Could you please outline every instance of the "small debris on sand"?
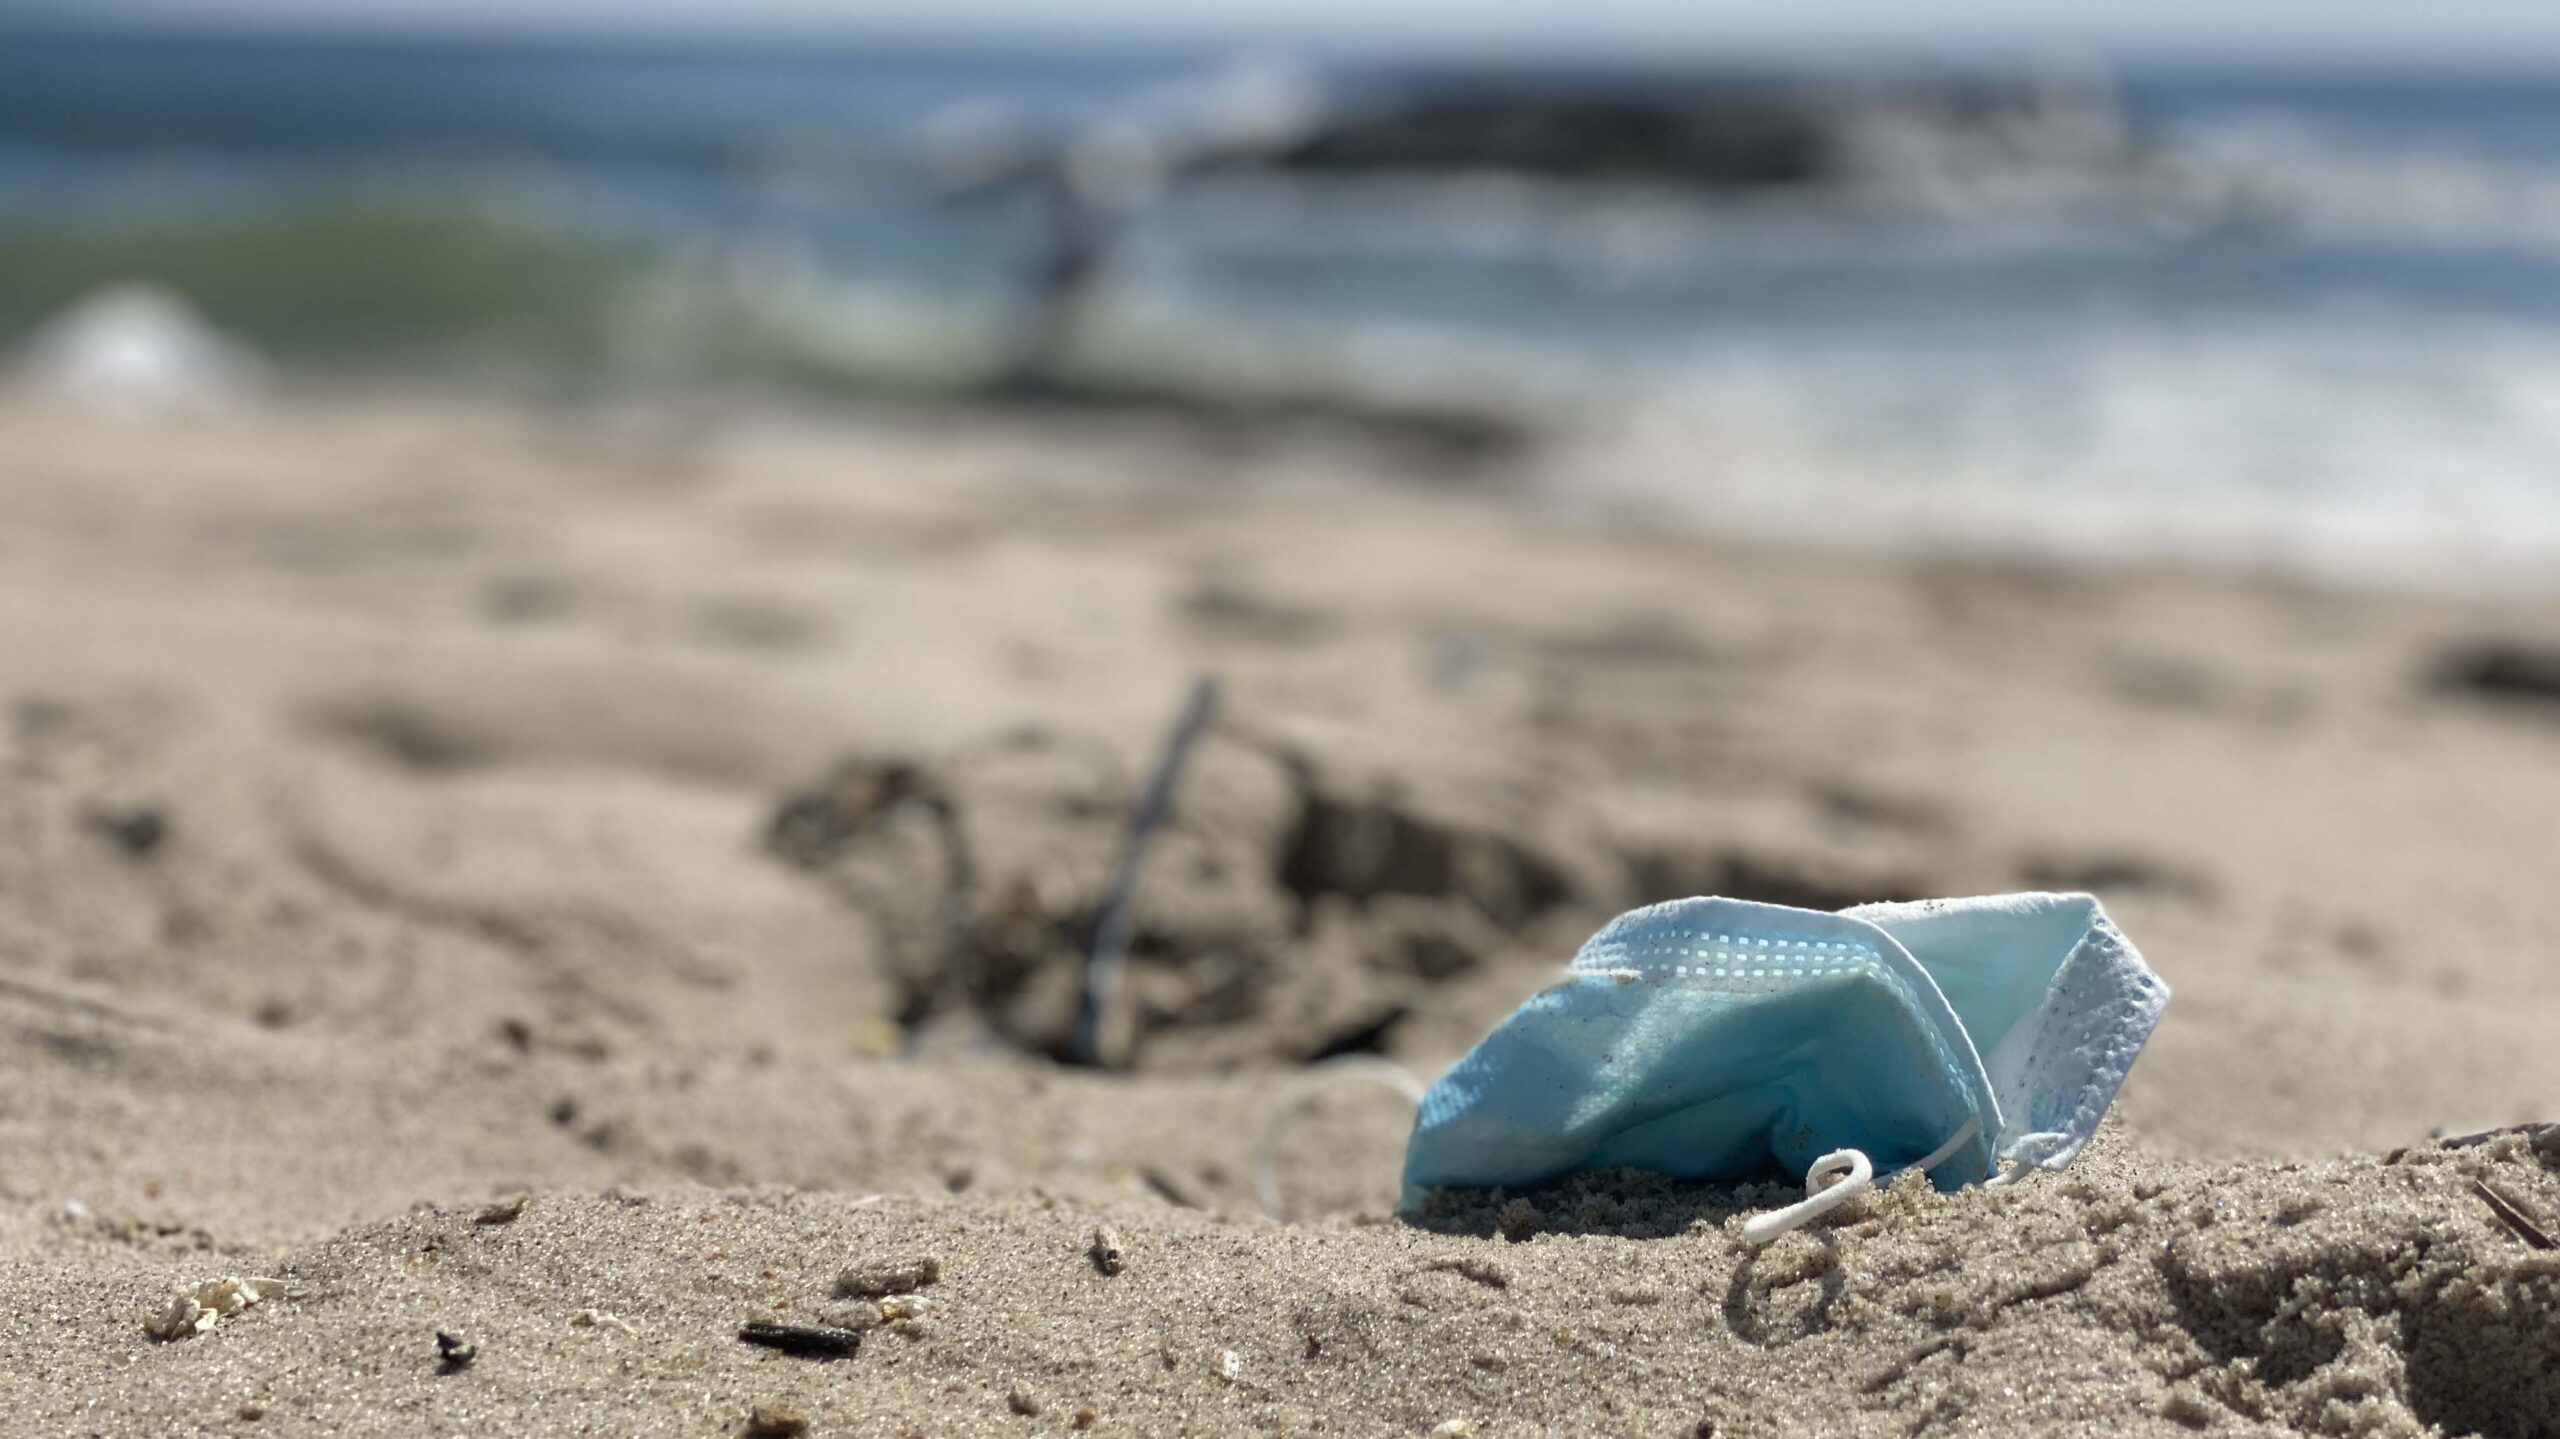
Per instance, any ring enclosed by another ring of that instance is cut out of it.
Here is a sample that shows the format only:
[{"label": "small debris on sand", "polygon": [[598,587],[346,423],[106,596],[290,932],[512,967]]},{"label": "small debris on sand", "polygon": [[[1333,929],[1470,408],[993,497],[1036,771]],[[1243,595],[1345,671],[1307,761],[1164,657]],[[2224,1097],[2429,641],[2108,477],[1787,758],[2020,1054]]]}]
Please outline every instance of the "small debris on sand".
[{"label": "small debris on sand", "polygon": [[146,1335],[154,1340],[167,1341],[189,1337],[213,1328],[219,1317],[206,1311],[199,1300],[186,1296],[180,1296],[171,1300],[167,1307],[146,1318],[144,1325]]},{"label": "small debris on sand", "polygon": [[808,1432],[811,1427],[809,1417],[791,1405],[775,1403],[754,1406],[742,1431],[747,1439],[797,1439]]},{"label": "small debris on sand", "polygon": [[[601,403],[494,407],[367,388],[201,426],[126,433],[0,397],[0,627],[16,638],[0,710],[0,1266],[20,1282],[0,1339],[0,1432],[260,1435],[368,1428],[738,1439],[756,1408],[792,1404],[827,1435],[1125,1436],[1250,1430],[1680,1435],[1938,1431],[2539,1434],[2560,1414],[2560,1127],[2465,1133],[2560,1113],[2560,904],[2534,902],[2560,849],[2560,705],[2518,658],[2421,697],[2417,670],[2466,635],[2560,653],[2560,602],[2352,594],[2126,567],[1839,555],[1509,513],[1510,495],[1379,490],[1319,454],[1231,452],[1073,421],[716,422],[698,475],[638,474]],[[2067,1172],[1991,1191],[1884,1186],[1850,1221],[1748,1256],[1729,1237],[1737,1215],[1800,1196],[1796,1173],[1728,1185],[1616,1169],[1506,1190],[1437,1191],[1397,1218],[1408,1114],[1379,1093],[1294,1110],[1273,1159],[1291,1225],[1258,1218],[1257,1142],[1284,1086],[1327,1052],[1436,1069],[1505,1018],[1618,910],[1664,893],[1847,900],[2006,888],[2047,860],[2051,881],[2098,882],[2182,995],[2103,1131]],[[1059,1066],[1162,699],[1208,663],[1231,688],[1147,854],[1121,992],[1130,1074]],[[1205,572],[1329,610],[1330,637],[1284,652],[1166,613]],[[735,593],[844,617],[814,650],[710,648],[690,628],[702,597]],[[877,761],[770,853],[752,831],[836,754],[928,746],[903,777]],[[473,598],[524,565],[576,599],[552,626],[494,625]],[[2129,698],[2115,669],[2135,649],[2188,667],[2201,702]],[[834,1296],[839,1273],[933,1256],[942,1277],[905,1295]],[[227,1316],[192,1293],[227,1274],[283,1276],[290,1293]],[[748,1319],[839,1332],[810,1358],[739,1340]],[[99,820],[147,803],[168,827],[146,859]],[[1437,689],[1432,644],[1480,636],[1464,693]],[[1574,441],[1518,477],[1533,492],[1602,461]],[[1422,1265],[1459,1256],[1493,1265],[1508,1288]],[[441,1327],[488,1359],[439,1372]],[[930,1318],[883,1320],[880,1300],[921,1294]]]},{"label": "small debris on sand", "polygon": [[1473,1282],[1495,1289],[1507,1289],[1512,1282],[1510,1274],[1500,1266],[1486,1259],[1469,1256],[1435,1258],[1420,1266],[1422,1272],[1448,1272],[1455,1273]]},{"label": "small debris on sand", "polygon": [[938,1256],[926,1255],[903,1259],[855,1265],[844,1270],[835,1281],[834,1292],[838,1297],[875,1298],[909,1293],[937,1283],[942,1269]]},{"label": "small debris on sand", "polygon": [[494,1203],[484,1208],[475,1216],[474,1224],[492,1226],[510,1224],[520,1217],[529,1203],[529,1195],[520,1194],[511,1198]]},{"label": "small debris on sand", "polygon": [[441,1364],[446,1372],[456,1372],[469,1366],[477,1359],[477,1345],[445,1331],[438,1331],[435,1338]]},{"label": "small debris on sand", "polygon": [[1218,1370],[1221,1381],[1232,1384],[1241,1377],[1242,1364],[1240,1356],[1233,1350],[1225,1350],[1221,1352]]},{"label": "small debris on sand", "polygon": [[1199,1199],[1184,1184],[1157,1166],[1144,1166],[1139,1171],[1139,1177],[1149,1190],[1170,1204],[1180,1208],[1199,1209],[1203,1207]]},{"label": "small debris on sand", "polygon": [[615,1328],[632,1337],[637,1337],[639,1332],[630,1322],[614,1314],[594,1308],[582,1308],[572,1313],[570,1321],[573,1327],[586,1328],[609,1327]]},{"label": "small debris on sand", "polygon": [[229,1277],[203,1285],[191,1292],[174,1297],[166,1307],[145,1319],[144,1330],[154,1340],[166,1341],[187,1338],[212,1330],[222,1317],[234,1316],[259,1303],[284,1293],[284,1281],[279,1279]]},{"label": "small debris on sand", "polygon": [[743,1325],[737,1333],[741,1341],[799,1357],[829,1359],[850,1357],[858,1351],[861,1339],[859,1331],[821,1326],[807,1326],[754,1322]]},{"label": "small debris on sand", "polygon": [[932,1302],[920,1295],[895,1295],[879,1301],[879,1310],[882,1321],[892,1323],[922,1319],[930,1313],[933,1307]]},{"label": "small debris on sand", "polygon": [[2471,1185],[2473,1192],[2486,1203],[2500,1222],[2531,1248],[2548,1251],[2555,1247],[2554,1241],[2513,1199],[2485,1182],[2475,1179]]},{"label": "small debris on sand", "polygon": [[1014,1413],[1026,1417],[1035,1417],[1042,1412],[1043,1406],[1040,1400],[1026,1387],[1018,1383],[1010,1387],[1007,1397],[1008,1408]]},{"label": "small debris on sand", "polygon": [[1452,1418],[1435,1426],[1430,1432],[1432,1439],[1470,1439],[1477,1431],[1473,1422],[1463,1418]]},{"label": "small debris on sand", "polygon": [[86,817],[91,828],[117,845],[124,854],[137,860],[148,858],[160,849],[169,834],[170,826],[164,810],[148,805],[94,808]]},{"label": "small debris on sand", "polygon": [[2560,650],[2546,645],[2502,639],[2482,641],[2456,647],[2440,657],[2430,678],[2435,689],[2500,704],[2547,707],[2560,703]]},{"label": "small debris on sand", "polygon": [[1126,1268],[1126,1257],[1120,1236],[1114,1228],[1105,1224],[1095,1229],[1089,1243],[1088,1254],[1097,1270],[1104,1276],[1119,1275]]}]

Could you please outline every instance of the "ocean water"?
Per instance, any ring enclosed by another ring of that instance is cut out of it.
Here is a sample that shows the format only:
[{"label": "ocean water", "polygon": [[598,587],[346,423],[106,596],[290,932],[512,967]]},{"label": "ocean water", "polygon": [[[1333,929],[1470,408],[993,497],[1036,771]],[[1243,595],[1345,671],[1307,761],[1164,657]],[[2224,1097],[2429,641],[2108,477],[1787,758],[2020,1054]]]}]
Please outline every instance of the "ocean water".
[{"label": "ocean water", "polygon": [[[2560,74],[2143,69],[2061,76],[2104,103],[2147,157],[2137,175],[2050,166],[1984,183],[1922,173],[1852,192],[1736,199],[1506,178],[1320,181],[1237,174],[1161,186],[1128,207],[1079,354],[1097,373],[1234,394],[1316,394],[1480,409],[1530,420],[1557,436],[1534,479],[1550,502],[1869,544],[2182,558],[2366,578],[2536,582],[2560,557]],[[109,279],[164,281],[286,365],[568,370],[619,382],[741,381],[825,392],[960,386],[1000,365],[1053,231],[1037,187],[991,183],[991,160],[1070,140],[1144,181],[1130,155],[1307,118],[1436,75],[1390,59],[1188,51],[1050,54],[922,47],[704,50],[0,35],[0,342]],[[1657,64],[1627,85],[1715,83]]]}]

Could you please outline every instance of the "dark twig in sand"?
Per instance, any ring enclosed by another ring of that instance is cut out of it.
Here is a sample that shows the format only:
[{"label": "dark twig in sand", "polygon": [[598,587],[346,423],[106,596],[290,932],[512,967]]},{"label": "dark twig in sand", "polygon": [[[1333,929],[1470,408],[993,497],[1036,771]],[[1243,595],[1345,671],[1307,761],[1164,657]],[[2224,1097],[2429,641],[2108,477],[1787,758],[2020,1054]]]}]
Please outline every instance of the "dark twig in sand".
[{"label": "dark twig in sand", "polygon": [[[2531,1122],[2456,1136],[2438,1138],[2434,1146],[2441,1149],[2462,1149],[2478,1147],[2509,1136],[2523,1137],[2542,1147],[2558,1127],[2548,1122]],[[2401,1146],[2384,1155],[2381,1162],[2386,1165],[2398,1165],[2411,1153],[2411,1146]]]},{"label": "dark twig in sand", "polygon": [[769,1323],[747,1323],[737,1333],[741,1341],[800,1357],[830,1359],[850,1357],[857,1352],[862,1337],[858,1331],[820,1326],[806,1326]]},{"label": "dark twig in sand", "polygon": [[2502,1127],[2495,1129],[2442,1139],[2437,1142],[2440,1148],[2452,1149],[2476,1147],[2510,1135],[2537,1136],[2550,1127],[2548,1123],[2536,1122]]},{"label": "dark twig in sand", "polygon": [[1129,828],[1096,932],[1086,971],[1070,1056],[1086,1065],[1116,1065],[1125,1057],[1113,1024],[1131,931],[1135,892],[1148,844],[1168,813],[1180,775],[1199,738],[1215,714],[1219,692],[1216,678],[1204,675],[1195,681],[1184,709],[1170,735]]},{"label": "dark twig in sand", "polygon": [[2491,1210],[2498,1219],[2530,1247],[2546,1251],[2555,1248],[2555,1241],[2511,1200],[2483,1181],[2474,1179],[2471,1189]]}]

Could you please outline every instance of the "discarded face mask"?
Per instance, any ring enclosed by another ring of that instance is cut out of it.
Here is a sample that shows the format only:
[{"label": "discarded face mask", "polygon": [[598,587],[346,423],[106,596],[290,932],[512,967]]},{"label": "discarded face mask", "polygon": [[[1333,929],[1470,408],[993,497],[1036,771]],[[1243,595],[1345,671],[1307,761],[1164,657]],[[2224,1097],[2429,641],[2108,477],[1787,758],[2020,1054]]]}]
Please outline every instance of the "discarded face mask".
[{"label": "discarded face mask", "polygon": [[1747,1223],[1745,1240],[1762,1243],[1850,1199],[1879,1176],[1922,1167],[1942,1190],[2065,1167],[2093,1134],[2170,997],[2166,987],[2088,894],[2022,894],[1857,907],[1836,914],[1723,898],[1683,899],[1622,914],[1584,945],[1562,981],[1526,1002],[1427,1090],[1407,1149],[1402,1206],[1410,1213],[1432,1187],[1529,1186],[1583,1170],[1624,1166],[1686,1178],[1741,1180],[1775,1170],[1806,1175],[1808,1199]]}]

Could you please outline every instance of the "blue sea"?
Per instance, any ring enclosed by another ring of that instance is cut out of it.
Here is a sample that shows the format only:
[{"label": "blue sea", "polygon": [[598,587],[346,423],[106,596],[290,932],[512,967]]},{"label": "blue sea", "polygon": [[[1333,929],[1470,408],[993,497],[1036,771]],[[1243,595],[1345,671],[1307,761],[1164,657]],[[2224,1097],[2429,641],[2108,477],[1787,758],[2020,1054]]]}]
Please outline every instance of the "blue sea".
[{"label": "blue sea", "polygon": [[[2138,174],[1907,175],[1841,193],[1742,196],[1501,176],[1322,179],[1242,172],[1171,183],[1140,162],[1081,349],[1097,373],[1230,395],[1330,395],[1495,412],[1553,434],[1529,481],[1546,503],[1847,542],[2209,562],[2387,580],[2537,579],[2560,557],[2560,74],[2078,63],[2045,78],[2090,97],[2146,158]],[[1107,166],[1209,133],[1298,124],[1443,73],[1414,58],[1202,49],[1038,51],[924,45],[666,48],[331,39],[0,34],[0,345],[100,283],[127,277],[172,285],[291,372],[578,373],[606,385],[746,384],[815,395],[950,389],[998,364],[1053,231],[1038,187],[989,182],[989,158],[1070,145]],[[1618,73],[1628,87],[1728,83],[1715,65],[1657,60]],[[1540,77],[1518,61],[1476,69],[1507,84]]]}]

